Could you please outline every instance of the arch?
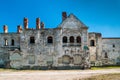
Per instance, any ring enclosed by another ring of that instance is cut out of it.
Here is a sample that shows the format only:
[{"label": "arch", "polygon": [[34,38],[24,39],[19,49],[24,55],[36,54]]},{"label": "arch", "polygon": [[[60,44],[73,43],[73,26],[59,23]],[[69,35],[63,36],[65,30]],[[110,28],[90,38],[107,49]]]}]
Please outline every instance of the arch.
[{"label": "arch", "polygon": [[113,48],[115,48],[115,44],[113,44]]},{"label": "arch", "polygon": [[72,36],[70,36],[70,43],[74,43],[74,37]]},{"label": "arch", "polygon": [[7,39],[3,40],[5,41],[5,46],[9,45],[8,44],[8,40]]},{"label": "arch", "polygon": [[13,68],[20,68],[22,59],[22,57],[19,52],[14,52],[10,57],[10,66]]},{"label": "arch", "polygon": [[14,39],[11,40],[11,45],[14,46],[15,42],[14,44]]},{"label": "arch", "polygon": [[65,35],[63,38],[63,43],[67,43],[67,37]]},{"label": "arch", "polygon": [[108,56],[107,52],[105,52],[105,56],[103,57],[108,58]]},{"label": "arch", "polygon": [[48,36],[47,41],[47,43],[53,43],[53,37],[52,36]]},{"label": "arch", "polygon": [[95,41],[93,40],[90,41],[90,46],[95,46]]},{"label": "arch", "polygon": [[77,36],[76,41],[77,43],[81,43],[81,37],[79,36]]},{"label": "arch", "polygon": [[35,38],[36,37],[32,36],[30,38],[30,43],[35,43]]}]

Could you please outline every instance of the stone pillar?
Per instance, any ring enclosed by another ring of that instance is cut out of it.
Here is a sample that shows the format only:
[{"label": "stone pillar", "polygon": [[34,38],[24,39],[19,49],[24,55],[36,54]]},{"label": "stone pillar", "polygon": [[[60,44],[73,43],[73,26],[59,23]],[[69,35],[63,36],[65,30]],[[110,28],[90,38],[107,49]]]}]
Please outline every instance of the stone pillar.
[{"label": "stone pillar", "polygon": [[21,25],[18,25],[17,28],[17,33],[21,33],[22,32],[22,28]]},{"label": "stone pillar", "polygon": [[4,25],[3,27],[4,33],[8,33],[8,29],[7,25]]},{"label": "stone pillar", "polygon": [[41,22],[41,29],[44,29],[44,22]]},{"label": "stone pillar", "polygon": [[24,18],[24,23],[23,21],[24,25],[24,29],[28,29],[28,19],[26,18]]},{"label": "stone pillar", "polygon": [[36,18],[36,28],[37,30],[40,29],[40,18]]},{"label": "stone pillar", "polygon": [[66,12],[62,12],[62,21],[64,21],[67,17],[67,13]]}]

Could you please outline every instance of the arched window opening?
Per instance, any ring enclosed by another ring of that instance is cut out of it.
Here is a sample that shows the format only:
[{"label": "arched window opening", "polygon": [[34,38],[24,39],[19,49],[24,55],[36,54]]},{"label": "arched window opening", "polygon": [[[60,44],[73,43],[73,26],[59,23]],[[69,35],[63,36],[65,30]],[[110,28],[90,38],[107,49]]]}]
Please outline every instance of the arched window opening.
[{"label": "arched window opening", "polygon": [[93,40],[90,41],[90,46],[95,46],[95,41]]},{"label": "arched window opening", "polygon": [[76,40],[77,43],[81,43],[81,37],[79,35]]},{"label": "arched window opening", "polygon": [[50,35],[47,39],[48,44],[49,43],[53,43],[53,39]]},{"label": "arched window opening", "polygon": [[5,46],[9,45],[8,44],[8,40],[6,38],[5,40]]},{"label": "arched window opening", "polygon": [[74,43],[74,37],[72,35],[70,38],[70,43]]},{"label": "arched window opening", "polygon": [[35,43],[35,38],[34,37],[30,37],[30,43]]},{"label": "arched window opening", "polygon": [[14,39],[11,40],[11,45],[14,46]]},{"label": "arched window opening", "polygon": [[65,35],[63,38],[63,43],[67,43],[67,37]]},{"label": "arched window opening", "polygon": [[113,48],[113,53],[115,51]]},{"label": "arched window opening", "polygon": [[108,58],[107,52],[105,52],[105,58]]},{"label": "arched window opening", "polygon": [[115,48],[115,44],[113,44],[113,48]]}]

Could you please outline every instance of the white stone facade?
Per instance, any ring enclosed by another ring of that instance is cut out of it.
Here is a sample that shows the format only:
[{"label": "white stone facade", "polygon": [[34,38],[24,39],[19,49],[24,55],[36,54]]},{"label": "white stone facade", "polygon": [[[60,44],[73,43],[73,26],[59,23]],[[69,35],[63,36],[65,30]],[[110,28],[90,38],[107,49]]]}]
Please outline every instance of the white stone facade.
[{"label": "white stone facade", "polygon": [[[44,23],[40,24],[40,20],[41,19],[37,18],[36,23],[36,29],[32,29],[28,28],[28,19],[24,17],[24,29],[22,29],[19,25],[18,28],[18,32],[16,33],[9,33],[7,32],[7,28],[8,27],[4,26],[4,33],[0,33],[0,64],[5,66],[4,67],[18,68],[16,69],[25,68],[30,68],[35,69],[33,68],[42,69],[46,69],[44,68],[53,69],[69,69],[86,68],[90,68],[91,65],[95,66],[99,66],[109,64],[114,64],[114,65],[120,62],[120,50],[119,52],[120,45],[119,47],[120,42],[120,38],[115,39],[103,38],[102,37],[101,33],[88,33],[88,27],[79,20],[75,15],[71,14],[68,17],[65,12],[62,14],[63,20],[60,25],[59,25],[55,28],[50,29],[44,28]],[[6,56],[4,55],[7,54]]]}]

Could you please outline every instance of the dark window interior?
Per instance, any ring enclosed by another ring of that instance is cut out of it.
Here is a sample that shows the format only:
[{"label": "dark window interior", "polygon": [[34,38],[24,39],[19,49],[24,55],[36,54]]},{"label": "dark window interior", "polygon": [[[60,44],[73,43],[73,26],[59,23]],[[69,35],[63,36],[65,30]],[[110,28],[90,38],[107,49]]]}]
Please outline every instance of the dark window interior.
[{"label": "dark window interior", "polygon": [[67,43],[67,37],[65,35],[63,38],[63,43]]},{"label": "dark window interior", "polygon": [[35,38],[34,37],[30,37],[30,43],[35,43]]},{"label": "dark window interior", "polygon": [[77,43],[81,43],[81,37],[79,35],[76,40],[77,40]]},{"label": "dark window interior", "polygon": [[14,46],[14,40],[12,38],[11,43],[11,45]]},{"label": "dark window interior", "polygon": [[74,37],[72,35],[70,38],[70,43],[74,43]]},{"label": "dark window interior", "polygon": [[115,48],[115,45],[113,43],[113,48]]},{"label": "dark window interior", "polygon": [[53,43],[53,39],[50,35],[47,39],[48,44],[49,43]]},{"label": "dark window interior", "polygon": [[105,58],[108,58],[107,52],[105,52]]},{"label": "dark window interior", "polygon": [[93,40],[90,41],[90,46],[95,46],[95,41]]}]

